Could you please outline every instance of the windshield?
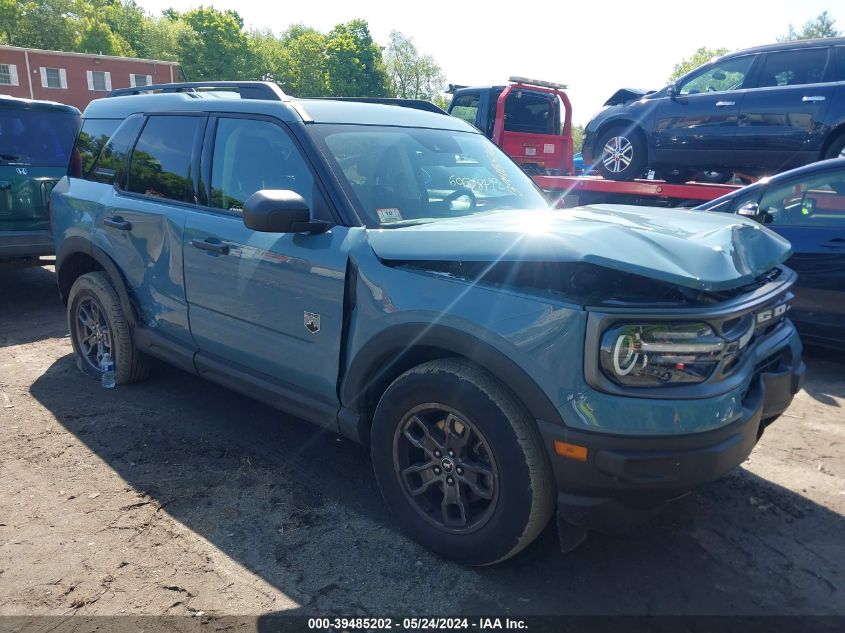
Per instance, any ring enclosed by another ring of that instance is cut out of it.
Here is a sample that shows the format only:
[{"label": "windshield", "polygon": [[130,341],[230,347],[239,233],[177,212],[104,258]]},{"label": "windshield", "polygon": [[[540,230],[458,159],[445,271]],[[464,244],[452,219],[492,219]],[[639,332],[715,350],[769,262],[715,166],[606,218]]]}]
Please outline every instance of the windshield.
[{"label": "windshield", "polygon": [[492,143],[480,134],[448,130],[350,125],[315,125],[311,130],[324,147],[326,155],[336,163],[336,170],[345,188],[351,193],[367,226],[385,228],[420,223],[502,209],[531,208],[549,208],[549,201],[528,176]]},{"label": "windshield", "polygon": [[1,108],[0,113],[0,164],[54,167],[67,167],[78,128],[78,117],[73,113],[37,109]]}]

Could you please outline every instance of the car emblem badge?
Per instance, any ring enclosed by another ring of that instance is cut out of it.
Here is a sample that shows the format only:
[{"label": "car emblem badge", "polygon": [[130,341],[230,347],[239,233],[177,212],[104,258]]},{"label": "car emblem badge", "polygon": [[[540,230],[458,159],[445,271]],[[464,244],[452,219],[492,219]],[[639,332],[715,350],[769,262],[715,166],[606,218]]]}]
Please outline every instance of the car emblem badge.
[{"label": "car emblem badge", "polygon": [[320,314],[304,311],[304,325],[307,330],[312,334],[316,334],[320,329]]},{"label": "car emblem badge", "polygon": [[22,167],[15,168],[18,175],[27,175],[27,169]]}]

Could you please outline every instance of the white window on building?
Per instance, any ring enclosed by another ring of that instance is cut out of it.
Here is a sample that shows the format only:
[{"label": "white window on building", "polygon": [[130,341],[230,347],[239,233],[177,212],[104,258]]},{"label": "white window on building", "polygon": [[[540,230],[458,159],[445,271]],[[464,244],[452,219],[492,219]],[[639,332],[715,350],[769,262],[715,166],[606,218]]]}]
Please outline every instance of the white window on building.
[{"label": "white window on building", "polygon": [[59,68],[40,67],[41,84],[43,88],[63,89],[67,88],[66,70]]},{"label": "white window on building", "polygon": [[152,76],[143,74],[130,74],[130,87],[140,87],[147,86],[152,84]]},{"label": "white window on building", "polygon": [[87,75],[87,79],[88,89],[92,91],[112,91],[110,72],[104,71],[86,71]]},{"label": "white window on building", "polygon": [[12,64],[0,64],[0,85],[18,86],[19,85],[16,65]]}]

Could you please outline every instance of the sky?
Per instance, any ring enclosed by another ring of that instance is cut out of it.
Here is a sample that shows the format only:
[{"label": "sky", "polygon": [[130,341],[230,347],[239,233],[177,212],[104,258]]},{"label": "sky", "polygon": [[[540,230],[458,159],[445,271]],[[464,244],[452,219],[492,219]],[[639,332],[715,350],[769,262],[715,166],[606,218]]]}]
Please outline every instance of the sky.
[{"label": "sky", "polygon": [[658,89],[665,84],[676,63],[692,55],[699,47],[737,49],[771,43],[787,32],[790,22],[797,28],[827,9],[839,30],[845,32],[845,4],[840,0],[767,0],[650,1],[589,0],[544,2],[537,0],[488,3],[429,0],[422,2],[371,0],[317,0],[310,2],[275,2],[267,0],[136,0],[141,7],[156,15],[168,7],[182,11],[202,5],[238,11],[247,27],[268,28],[277,33],[299,22],[326,32],[338,23],[361,17],[368,21],[374,40],[385,46],[392,29],[412,37],[419,50],[432,55],[442,67],[449,83],[472,85],[502,84],[515,75],[567,84],[575,124],[585,124],[612,93],[623,87]]}]

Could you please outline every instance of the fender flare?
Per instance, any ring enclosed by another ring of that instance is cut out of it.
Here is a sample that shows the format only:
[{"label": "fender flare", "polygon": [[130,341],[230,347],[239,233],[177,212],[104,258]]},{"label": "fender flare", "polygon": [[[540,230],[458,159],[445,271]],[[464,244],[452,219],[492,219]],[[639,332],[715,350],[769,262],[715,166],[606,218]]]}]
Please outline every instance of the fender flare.
[{"label": "fender flare", "polygon": [[109,277],[114,288],[118,295],[123,312],[132,330],[137,326],[137,317],[127,289],[125,281],[116,264],[107,253],[95,245],[91,241],[80,236],[72,236],[64,239],[56,255],[56,273],[63,301],[67,303],[67,297],[61,291],[61,268],[68,258],[79,253],[86,255],[95,261]]},{"label": "fender flare", "polygon": [[427,323],[410,323],[390,327],[370,339],[355,356],[344,375],[340,387],[340,398],[344,407],[359,414],[366,414],[367,390],[376,375],[394,359],[401,356],[408,346],[434,348],[452,355],[460,355],[484,368],[511,390],[533,418],[560,425],[564,424],[560,414],[549,398],[529,375],[504,353],[475,337],[455,328]]}]

